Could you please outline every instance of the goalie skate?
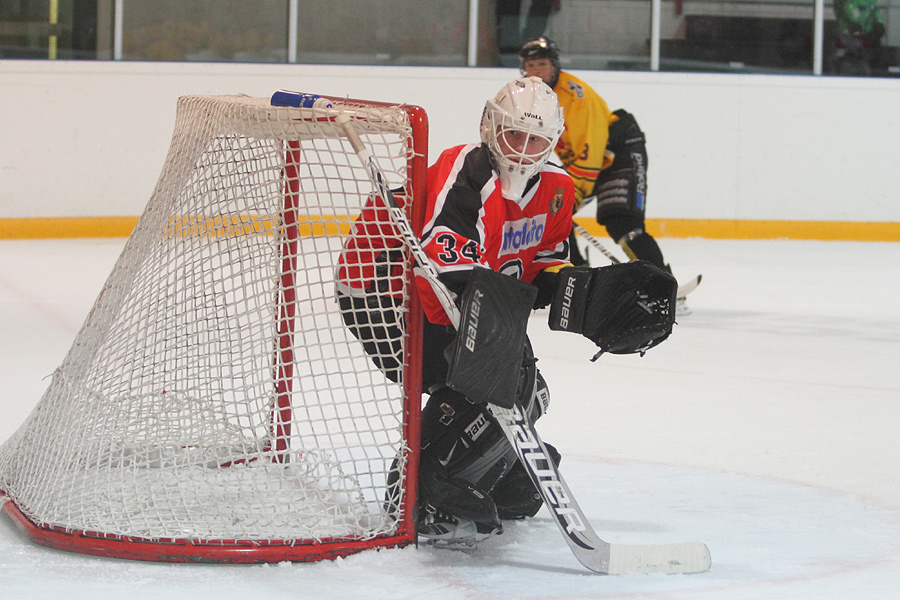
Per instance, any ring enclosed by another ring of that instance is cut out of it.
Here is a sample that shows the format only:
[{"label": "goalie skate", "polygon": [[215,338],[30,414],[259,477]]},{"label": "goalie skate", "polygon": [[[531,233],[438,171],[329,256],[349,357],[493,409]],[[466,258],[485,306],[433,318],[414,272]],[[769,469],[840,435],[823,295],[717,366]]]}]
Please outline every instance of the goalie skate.
[{"label": "goalie skate", "polygon": [[418,536],[424,539],[425,543],[440,548],[465,550],[474,548],[477,543],[491,537],[501,531],[488,524],[477,524],[472,520],[458,518],[427,505],[422,511],[417,527]]}]

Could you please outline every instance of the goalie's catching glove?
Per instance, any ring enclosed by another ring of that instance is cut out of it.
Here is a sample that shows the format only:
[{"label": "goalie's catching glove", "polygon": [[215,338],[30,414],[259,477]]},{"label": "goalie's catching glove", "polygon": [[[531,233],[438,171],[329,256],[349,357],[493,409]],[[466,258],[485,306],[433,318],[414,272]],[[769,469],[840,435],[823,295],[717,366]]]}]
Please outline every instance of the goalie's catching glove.
[{"label": "goalie's catching glove", "polygon": [[557,290],[550,309],[549,325],[551,329],[579,333],[593,341],[601,349],[591,360],[595,360],[604,352],[619,354],[639,353],[643,355],[647,350],[659,344],[669,336],[674,324],[677,282],[671,274],[646,261],[632,261],[600,268],[568,267],[560,270]]}]

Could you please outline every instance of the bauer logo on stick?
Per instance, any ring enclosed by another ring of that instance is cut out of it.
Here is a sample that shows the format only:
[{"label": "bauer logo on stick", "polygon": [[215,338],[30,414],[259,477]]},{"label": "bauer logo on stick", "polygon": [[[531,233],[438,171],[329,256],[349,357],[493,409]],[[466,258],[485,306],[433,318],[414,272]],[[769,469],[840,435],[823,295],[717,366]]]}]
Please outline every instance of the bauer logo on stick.
[{"label": "bauer logo on stick", "polygon": [[520,406],[516,405],[511,409],[512,417],[511,429],[514,433],[517,452],[531,467],[531,471],[537,479],[544,493],[542,494],[553,507],[553,514],[559,520],[565,532],[571,536],[577,532],[584,532],[586,527],[578,509],[572,506],[572,501],[561,482],[546,453],[532,434],[529,428],[524,425],[526,418]]}]

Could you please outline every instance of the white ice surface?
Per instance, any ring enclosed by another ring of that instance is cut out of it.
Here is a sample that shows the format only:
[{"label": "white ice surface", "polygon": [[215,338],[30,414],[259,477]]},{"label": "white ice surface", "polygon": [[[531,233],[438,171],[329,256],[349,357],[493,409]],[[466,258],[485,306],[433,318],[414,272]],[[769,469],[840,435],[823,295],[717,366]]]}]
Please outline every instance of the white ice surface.
[{"label": "white ice surface", "polygon": [[[563,452],[562,472],[598,534],[610,542],[646,544],[702,540],[710,546],[714,565],[708,573],[679,576],[594,576],[574,560],[545,510],[529,521],[508,524],[506,531],[468,554],[424,547],[364,553],[333,562],[258,566],[168,565],[99,558],[51,550],[27,542],[7,517],[0,518],[0,597],[14,599],[218,599],[261,597],[331,599],[631,599],[800,600],[891,599],[900,594],[900,243],[682,240],[662,239],[661,248],[679,276],[704,275],[703,283],[688,299],[694,314],[681,318],[671,339],[645,356],[604,356],[592,364],[593,345],[579,337],[547,331],[544,314],[536,313],[528,329],[553,396],[549,413],[537,424],[542,437]],[[8,438],[37,403],[54,368],[60,363],[125,241],[117,240],[0,241],[0,441]]]}]

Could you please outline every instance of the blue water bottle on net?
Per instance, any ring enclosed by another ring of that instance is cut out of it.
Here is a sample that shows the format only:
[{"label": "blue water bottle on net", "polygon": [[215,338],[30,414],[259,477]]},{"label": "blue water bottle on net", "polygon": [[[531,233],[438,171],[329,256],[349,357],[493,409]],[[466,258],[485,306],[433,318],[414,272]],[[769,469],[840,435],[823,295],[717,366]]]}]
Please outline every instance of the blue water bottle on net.
[{"label": "blue water bottle on net", "polygon": [[278,90],[272,95],[271,102],[272,106],[296,107],[326,109],[324,108],[333,108],[331,101],[319,95],[285,90]]}]

